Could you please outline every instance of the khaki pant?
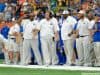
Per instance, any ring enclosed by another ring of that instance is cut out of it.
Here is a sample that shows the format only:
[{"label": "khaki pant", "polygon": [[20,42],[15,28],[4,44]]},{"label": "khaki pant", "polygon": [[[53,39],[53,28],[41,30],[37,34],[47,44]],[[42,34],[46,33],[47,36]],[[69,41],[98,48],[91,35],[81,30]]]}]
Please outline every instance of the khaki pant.
[{"label": "khaki pant", "polygon": [[90,54],[91,50],[90,46],[91,48],[90,44],[91,46],[90,37],[88,36],[84,36],[86,37],[81,37],[77,39],[76,40],[76,45],[78,56],[78,65],[90,66],[91,64],[91,59]]},{"label": "khaki pant", "polygon": [[74,59],[73,61],[74,50],[73,46],[74,48],[74,40],[72,39],[66,39],[68,40],[64,40],[64,47],[65,53],[67,57],[67,63],[66,64],[70,65],[71,64],[75,64]]},{"label": "khaki pant", "polygon": [[94,42],[94,50],[96,57],[95,63],[96,61],[95,65],[97,66],[100,66],[100,42]]},{"label": "khaki pant", "polygon": [[41,37],[41,39],[42,51],[43,55],[44,65],[50,65],[50,64],[54,65],[58,63],[58,60],[56,52],[56,43],[54,42],[52,37],[46,36],[48,37]]},{"label": "khaki pant", "polygon": [[34,52],[35,57],[38,64],[41,65],[42,65],[42,62],[40,53],[38,47],[38,40],[36,39],[24,39],[23,43],[23,47],[22,58],[22,64],[25,65],[26,65],[31,62],[31,47]]}]

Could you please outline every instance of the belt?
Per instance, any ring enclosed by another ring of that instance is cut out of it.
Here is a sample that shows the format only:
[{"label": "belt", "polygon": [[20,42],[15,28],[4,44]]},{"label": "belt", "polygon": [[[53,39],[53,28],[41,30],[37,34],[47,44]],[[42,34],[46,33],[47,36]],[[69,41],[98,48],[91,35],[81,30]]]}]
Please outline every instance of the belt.
[{"label": "belt", "polygon": [[85,37],[90,35],[84,35],[82,36],[78,36],[81,37]]},{"label": "belt", "polygon": [[9,38],[12,39],[16,39],[14,38]]}]

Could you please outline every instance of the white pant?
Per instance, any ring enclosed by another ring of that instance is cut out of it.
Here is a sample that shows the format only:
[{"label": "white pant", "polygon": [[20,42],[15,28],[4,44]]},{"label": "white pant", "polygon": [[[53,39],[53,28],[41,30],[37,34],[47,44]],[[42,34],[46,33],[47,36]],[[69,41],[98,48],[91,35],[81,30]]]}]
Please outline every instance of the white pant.
[{"label": "white pant", "polygon": [[76,45],[78,56],[78,65],[82,65],[87,66],[91,65],[91,61],[90,52],[91,49],[90,46],[91,48],[90,44],[91,46],[90,41],[90,37],[88,36],[84,36],[86,37],[81,37],[77,39],[76,40]]},{"label": "white pant", "polygon": [[49,37],[41,37],[41,40],[42,50],[44,62],[44,65],[50,65],[50,64],[54,65],[58,63],[58,60],[56,52],[56,43],[54,42],[52,36],[51,38]]},{"label": "white pant", "polygon": [[31,47],[34,52],[34,54],[38,64],[41,65],[42,65],[42,62],[40,53],[38,47],[38,40],[36,39],[24,39],[23,44],[23,54],[22,52],[23,58],[22,56],[23,60],[22,58],[22,64],[26,65],[31,62]]},{"label": "white pant", "polygon": [[74,51],[73,46],[74,48],[74,40],[72,39],[66,39],[68,40],[64,40],[64,47],[65,53],[67,57],[67,63],[65,64],[70,64],[68,65],[73,64],[76,62],[72,62]]},{"label": "white pant", "polygon": [[96,57],[96,65],[99,66],[100,66],[100,42],[94,42],[94,50]]}]

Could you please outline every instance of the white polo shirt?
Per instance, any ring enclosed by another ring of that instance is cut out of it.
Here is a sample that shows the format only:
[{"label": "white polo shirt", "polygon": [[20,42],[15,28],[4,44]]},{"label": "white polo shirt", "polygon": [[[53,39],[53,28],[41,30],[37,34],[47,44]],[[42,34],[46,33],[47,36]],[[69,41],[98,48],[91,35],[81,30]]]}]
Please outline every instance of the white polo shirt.
[{"label": "white polo shirt", "polygon": [[85,19],[80,19],[78,22],[77,29],[79,32],[79,36],[86,36],[91,34],[89,32],[90,22],[88,18],[83,18]]},{"label": "white polo shirt", "polygon": [[38,29],[40,29],[40,36],[42,37],[51,36],[49,37],[54,37],[54,32],[59,31],[58,27],[59,28],[58,26],[57,28],[58,24],[57,20],[53,19],[55,20],[51,19],[50,20],[44,19],[42,19],[40,22],[39,27],[38,25]]},{"label": "white polo shirt", "polygon": [[23,24],[23,35],[24,39],[33,39],[33,29],[35,29],[36,28],[38,24],[38,20],[29,21],[31,20],[27,21],[28,22],[24,21],[26,22]]},{"label": "white polo shirt", "polygon": [[62,25],[61,32],[62,40],[72,39],[71,38],[70,36],[67,35],[71,33],[74,28],[74,27],[77,22],[75,18],[71,16],[68,16],[67,19],[64,20]]},{"label": "white polo shirt", "polygon": [[20,27],[17,23],[11,27],[9,33],[9,35],[12,35],[8,37],[12,38],[15,38],[15,36],[13,36],[13,33],[18,32],[19,34],[20,30]]}]

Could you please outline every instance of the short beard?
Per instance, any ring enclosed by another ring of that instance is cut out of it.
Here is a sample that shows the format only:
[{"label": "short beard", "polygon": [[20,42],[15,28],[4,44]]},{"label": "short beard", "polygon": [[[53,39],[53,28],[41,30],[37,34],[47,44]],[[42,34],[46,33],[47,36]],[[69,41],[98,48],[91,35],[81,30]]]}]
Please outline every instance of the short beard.
[{"label": "short beard", "polygon": [[33,21],[35,19],[31,18],[30,21]]}]

